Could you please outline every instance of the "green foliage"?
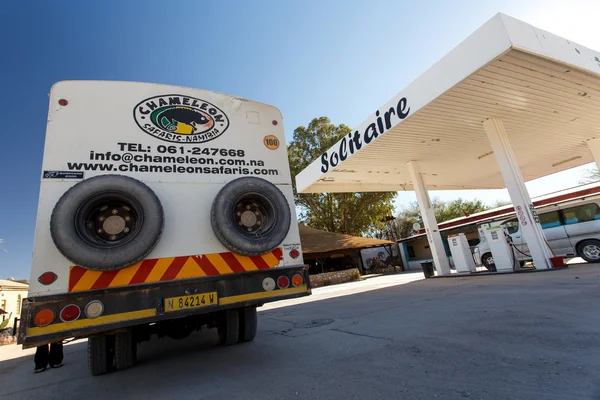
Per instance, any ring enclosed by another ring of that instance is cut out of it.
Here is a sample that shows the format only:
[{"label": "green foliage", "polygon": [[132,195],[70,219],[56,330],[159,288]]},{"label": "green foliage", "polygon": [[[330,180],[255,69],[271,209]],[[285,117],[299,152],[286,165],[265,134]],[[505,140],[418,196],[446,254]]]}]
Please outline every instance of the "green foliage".
[{"label": "green foliage", "polygon": [[584,178],[578,183],[582,184],[585,184],[595,182],[599,180],[600,180],[600,171],[596,168],[592,168],[594,169],[588,169],[585,173]]},{"label": "green foliage", "polygon": [[0,323],[0,331],[6,328],[11,319],[12,315],[12,311],[7,318],[1,322]]},{"label": "green foliage", "polygon": [[[414,223],[419,223],[423,228],[423,223],[418,205],[415,201],[400,210],[396,218],[389,225],[386,230],[381,230],[372,235],[382,239],[388,239],[393,238],[390,240],[405,238],[413,235],[417,233],[413,228]],[[444,222],[455,218],[464,217],[467,213],[472,214],[492,208],[486,205],[480,200],[465,200],[460,198],[455,200],[444,202],[437,199],[432,199],[436,219],[438,223]],[[494,207],[500,206],[497,204],[504,205],[502,202],[497,202]]]},{"label": "green foliage", "polygon": [[490,208],[479,200],[468,201],[460,198],[452,201],[446,202],[438,201],[434,203],[434,212],[438,223],[465,216],[467,213],[472,214],[486,210]]},{"label": "green foliage", "polygon": [[[333,193],[297,194],[294,178],[293,183],[294,187],[295,201],[300,210],[300,221],[314,228],[332,232],[345,232],[351,235],[360,235],[367,231],[372,226],[383,227],[382,219],[393,212],[393,200],[396,192],[352,193]],[[288,147],[288,155],[292,177],[296,177],[301,171],[344,136],[351,132],[350,128],[343,124],[333,125],[327,117],[314,118],[307,127],[301,126],[295,129],[293,139]]]},{"label": "green foliage", "polygon": [[492,204],[491,207],[492,208],[496,208],[505,206],[513,204],[509,201],[502,200],[498,200]]}]

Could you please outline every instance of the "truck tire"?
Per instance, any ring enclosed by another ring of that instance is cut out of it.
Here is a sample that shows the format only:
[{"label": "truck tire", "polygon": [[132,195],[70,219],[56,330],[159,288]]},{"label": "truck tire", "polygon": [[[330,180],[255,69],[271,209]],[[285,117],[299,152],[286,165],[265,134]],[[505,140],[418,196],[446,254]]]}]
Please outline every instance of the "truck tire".
[{"label": "truck tire", "polygon": [[119,175],[100,175],[81,181],[64,193],[55,206],[50,220],[50,232],[55,245],[60,252],[73,263],[88,269],[104,271],[117,270],[141,261],[154,249],[162,234],[164,223],[163,208],[158,198],[150,188],[136,179]]},{"label": "truck tire", "polygon": [[238,310],[226,310],[222,312],[222,317],[219,322],[218,329],[219,337],[221,345],[226,346],[237,344],[239,340],[240,332],[240,316]]},{"label": "truck tire", "polygon": [[290,206],[284,194],[273,184],[263,179],[254,177],[242,177],[234,180],[225,185],[216,196],[211,207],[211,222],[213,231],[220,242],[228,249],[237,254],[248,256],[257,256],[265,254],[277,248],[282,242],[288,233],[291,221],[291,215]]},{"label": "truck tire", "polygon": [[239,343],[252,341],[255,337],[257,332],[257,311],[256,307],[250,307],[239,310],[240,320],[240,328]]},{"label": "truck tire", "polygon": [[105,374],[113,367],[113,353],[112,338],[107,335],[97,335],[89,338],[87,351],[88,353],[88,367],[91,375],[96,376]]},{"label": "truck tire", "polygon": [[484,253],[481,257],[481,261],[483,265],[488,271],[493,272],[497,272],[496,267],[494,262],[493,259],[492,253],[488,252]]},{"label": "truck tire", "polygon": [[600,241],[591,239],[580,242],[577,246],[577,252],[578,256],[585,260],[586,262],[591,263],[600,263]]},{"label": "truck tire", "polygon": [[137,344],[134,339],[133,330],[128,328],[127,330],[115,333],[115,366],[117,370],[122,370],[130,368],[135,365],[137,356]]}]

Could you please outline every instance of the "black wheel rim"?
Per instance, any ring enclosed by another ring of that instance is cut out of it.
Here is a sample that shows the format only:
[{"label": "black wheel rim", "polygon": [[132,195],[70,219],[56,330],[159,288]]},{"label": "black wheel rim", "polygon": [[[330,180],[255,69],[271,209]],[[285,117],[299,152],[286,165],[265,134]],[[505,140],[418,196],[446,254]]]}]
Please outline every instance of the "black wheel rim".
[{"label": "black wheel rim", "polygon": [[137,236],[143,223],[143,215],[141,206],[133,197],[124,193],[111,192],[95,195],[85,200],[76,212],[75,222],[78,235],[90,245],[103,248],[110,248],[120,246],[129,242]]},{"label": "black wheel rim", "polygon": [[262,236],[269,233],[276,224],[275,209],[272,201],[264,195],[257,193],[248,193],[238,197],[233,203],[232,220],[234,224],[241,233],[247,236],[252,237]]}]

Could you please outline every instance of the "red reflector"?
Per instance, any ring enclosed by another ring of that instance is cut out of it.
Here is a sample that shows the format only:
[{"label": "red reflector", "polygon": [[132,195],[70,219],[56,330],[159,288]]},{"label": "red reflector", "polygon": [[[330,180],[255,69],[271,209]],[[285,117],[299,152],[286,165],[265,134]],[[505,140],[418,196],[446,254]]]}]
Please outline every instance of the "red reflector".
[{"label": "red reflector", "polygon": [[295,259],[299,257],[300,253],[297,249],[294,249],[290,251],[289,254],[291,258]]},{"label": "red reflector", "polygon": [[64,322],[70,322],[75,320],[79,318],[81,313],[81,312],[80,308],[76,305],[74,304],[73,304],[65,306],[61,311],[60,314],[60,319]]},{"label": "red reflector", "polygon": [[290,283],[289,278],[285,276],[280,276],[277,280],[277,284],[280,289],[284,289],[288,287]]},{"label": "red reflector", "polygon": [[272,123],[274,126],[278,125],[278,122],[275,120],[273,120]]},{"label": "red reflector", "polygon": [[66,106],[68,105],[68,101],[65,99],[60,99],[58,102],[60,106]]},{"label": "red reflector", "polygon": [[38,278],[38,282],[44,285],[49,285],[56,281],[57,277],[56,273],[50,272],[45,272]]}]

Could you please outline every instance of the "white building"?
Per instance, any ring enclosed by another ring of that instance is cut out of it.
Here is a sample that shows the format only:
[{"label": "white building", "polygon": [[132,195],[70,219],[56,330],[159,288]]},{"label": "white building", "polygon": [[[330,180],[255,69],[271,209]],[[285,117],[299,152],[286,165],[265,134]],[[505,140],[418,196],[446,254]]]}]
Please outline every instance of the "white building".
[{"label": "white building", "polygon": [[12,327],[15,318],[20,318],[22,300],[27,297],[29,285],[24,283],[19,282],[12,280],[0,280],[0,309],[4,310],[7,313],[0,315],[0,322],[10,318],[10,320],[7,327]]}]

